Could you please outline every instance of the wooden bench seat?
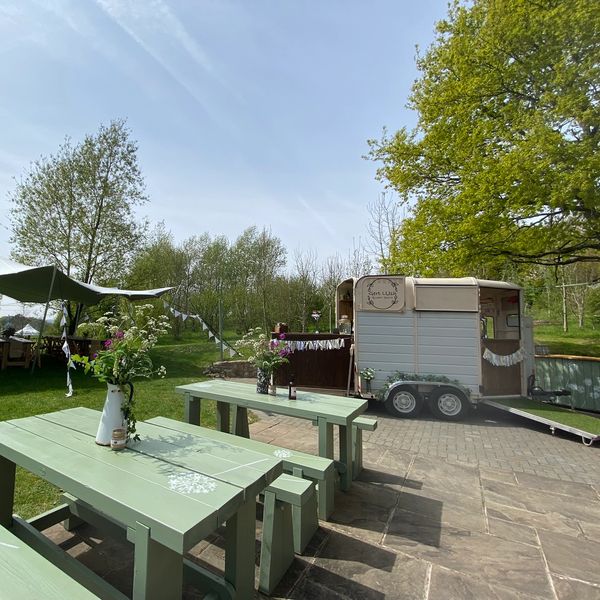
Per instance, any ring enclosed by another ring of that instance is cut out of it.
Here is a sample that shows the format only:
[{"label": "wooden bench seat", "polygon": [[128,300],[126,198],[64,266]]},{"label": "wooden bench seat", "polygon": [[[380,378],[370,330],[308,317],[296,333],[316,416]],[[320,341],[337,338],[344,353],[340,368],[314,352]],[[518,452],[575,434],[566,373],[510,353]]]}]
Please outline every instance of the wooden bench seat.
[{"label": "wooden bench seat", "polygon": [[261,548],[259,584],[260,591],[270,595],[293,561],[295,552],[301,555],[318,528],[314,483],[288,474],[282,474],[264,490],[263,532]]},{"label": "wooden bench seat", "polygon": [[0,597],[4,600],[21,600],[25,598],[38,598],[46,600],[86,600],[97,599],[97,597],[35,551],[8,530],[0,526]]}]

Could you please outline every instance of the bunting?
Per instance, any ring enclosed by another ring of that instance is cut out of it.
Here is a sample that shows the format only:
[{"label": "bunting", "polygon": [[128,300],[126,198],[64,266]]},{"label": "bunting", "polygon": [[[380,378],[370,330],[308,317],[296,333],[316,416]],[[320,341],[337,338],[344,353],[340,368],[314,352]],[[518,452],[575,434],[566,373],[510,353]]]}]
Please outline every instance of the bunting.
[{"label": "bunting", "polygon": [[67,334],[67,323],[68,315],[66,305],[63,301],[62,306],[62,315],[60,323],[62,330],[61,338],[63,342],[62,349],[67,361],[67,371],[66,376],[67,390],[66,397],[71,397],[73,394],[73,388],[70,373],[70,369],[75,368],[75,366],[71,358],[71,354]]},{"label": "bunting", "polygon": [[509,355],[498,355],[486,348],[483,354],[483,358],[487,361],[494,366],[509,367],[519,363],[524,359],[524,352],[522,348]]},{"label": "bunting", "polygon": [[334,339],[330,340],[308,340],[304,341],[296,340],[286,340],[285,343],[287,347],[289,347],[292,352],[300,351],[337,350],[341,349],[345,347],[345,339]]},{"label": "bunting", "polygon": [[188,318],[197,321],[201,326],[203,331],[208,331],[208,339],[211,340],[214,338],[215,345],[223,344],[223,348],[228,352],[230,357],[232,357],[238,354],[225,340],[221,340],[211,329],[205,321],[197,314],[188,314],[174,308],[167,302],[163,300],[163,305],[166,311],[167,310],[176,318],[180,318],[185,322]]}]

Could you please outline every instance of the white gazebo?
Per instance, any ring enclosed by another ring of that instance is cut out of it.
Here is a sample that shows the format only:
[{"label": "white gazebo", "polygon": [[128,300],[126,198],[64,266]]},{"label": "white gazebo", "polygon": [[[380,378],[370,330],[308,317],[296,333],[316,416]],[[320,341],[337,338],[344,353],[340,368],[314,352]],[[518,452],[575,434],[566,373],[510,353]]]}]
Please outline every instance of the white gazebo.
[{"label": "white gazebo", "polygon": [[40,332],[34,327],[30,324],[27,324],[27,325],[18,331],[17,331],[15,335],[22,337],[34,337],[39,336]]}]

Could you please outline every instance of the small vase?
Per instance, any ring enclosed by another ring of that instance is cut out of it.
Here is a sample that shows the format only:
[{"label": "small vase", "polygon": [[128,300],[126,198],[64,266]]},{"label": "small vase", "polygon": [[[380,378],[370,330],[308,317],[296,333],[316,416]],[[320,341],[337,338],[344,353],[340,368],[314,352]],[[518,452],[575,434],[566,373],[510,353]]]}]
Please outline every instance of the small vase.
[{"label": "small vase", "polygon": [[366,380],[366,392],[369,393],[371,392],[371,380]]},{"label": "small vase", "polygon": [[122,406],[125,396],[121,385],[116,385],[107,383],[108,390],[95,440],[97,444],[104,446],[110,446],[112,437],[113,430],[124,427],[124,420],[122,410]]},{"label": "small vase", "polygon": [[269,373],[263,369],[257,369],[257,382],[256,389],[257,393],[262,394],[266,394],[268,393],[270,377],[270,373]]}]

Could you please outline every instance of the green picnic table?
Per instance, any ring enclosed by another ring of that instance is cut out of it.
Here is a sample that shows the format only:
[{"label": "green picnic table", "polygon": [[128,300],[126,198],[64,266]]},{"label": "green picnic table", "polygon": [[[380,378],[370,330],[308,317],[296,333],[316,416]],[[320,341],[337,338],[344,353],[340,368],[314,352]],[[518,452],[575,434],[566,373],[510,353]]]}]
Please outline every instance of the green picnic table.
[{"label": "green picnic table", "polygon": [[212,380],[175,387],[176,391],[184,396],[185,408],[185,418],[189,423],[200,425],[201,399],[215,400],[217,404],[217,427],[224,432],[229,432],[229,406],[234,405],[233,420],[233,433],[249,438],[247,408],[310,420],[318,424],[318,447],[320,456],[333,459],[333,425],[339,426],[339,457],[343,467],[340,474],[341,490],[348,490],[351,486],[353,470],[352,465],[352,447],[353,443],[352,422],[368,408],[368,402],[361,399],[328,395],[298,390],[296,400],[289,400],[287,390],[279,390],[275,396],[256,393],[255,385],[221,380]]},{"label": "green picnic table", "polygon": [[[180,599],[184,580],[224,598],[246,599],[252,597],[254,586],[256,497],[283,472],[281,459],[202,437],[201,431],[192,436],[176,431],[167,425],[139,422],[137,428],[142,440],[119,452],[94,444],[94,437],[100,417],[100,412],[80,407],[36,416],[0,422],[0,524],[58,565],[75,579],[100,597],[124,598],[118,591],[62,551],[38,531],[75,515],[91,523],[124,529],[135,548],[133,599]],[[16,464],[59,487],[74,501],[27,522],[13,515]],[[204,570],[183,558],[183,554],[222,525],[226,523],[225,573],[223,578]]]}]

